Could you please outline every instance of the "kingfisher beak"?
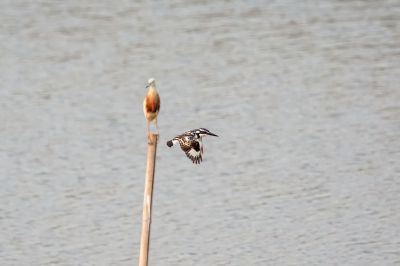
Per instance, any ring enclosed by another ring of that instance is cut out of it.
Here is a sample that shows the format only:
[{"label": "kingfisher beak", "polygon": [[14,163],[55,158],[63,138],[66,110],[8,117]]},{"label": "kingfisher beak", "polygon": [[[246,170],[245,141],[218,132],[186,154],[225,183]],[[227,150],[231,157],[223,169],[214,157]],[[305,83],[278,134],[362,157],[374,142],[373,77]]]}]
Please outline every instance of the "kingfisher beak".
[{"label": "kingfisher beak", "polygon": [[219,136],[213,133],[209,132],[210,133],[206,133],[209,135],[219,137]]}]

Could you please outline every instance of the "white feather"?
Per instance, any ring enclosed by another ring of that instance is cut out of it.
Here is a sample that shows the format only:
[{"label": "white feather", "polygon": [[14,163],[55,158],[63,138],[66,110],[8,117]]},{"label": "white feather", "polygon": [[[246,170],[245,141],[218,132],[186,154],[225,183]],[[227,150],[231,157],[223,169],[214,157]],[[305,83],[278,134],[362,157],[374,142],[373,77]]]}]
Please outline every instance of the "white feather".
[{"label": "white feather", "polygon": [[194,149],[190,149],[188,152],[188,154],[194,157],[196,157],[200,155],[200,151],[195,151]]}]

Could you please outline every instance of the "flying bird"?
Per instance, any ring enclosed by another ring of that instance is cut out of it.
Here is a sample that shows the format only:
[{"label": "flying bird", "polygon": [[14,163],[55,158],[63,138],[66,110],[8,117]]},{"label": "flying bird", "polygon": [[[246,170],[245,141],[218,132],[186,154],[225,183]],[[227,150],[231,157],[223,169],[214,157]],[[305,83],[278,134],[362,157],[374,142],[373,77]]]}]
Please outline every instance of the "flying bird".
[{"label": "flying bird", "polygon": [[156,89],[155,80],[154,78],[150,78],[148,81],[148,85],[145,87],[149,89],[148,90],[143,102],[143,109],[144,115],[147,121],[147,125],[148,135],[150,132],[150,122],[154,122],[157,129],[157,133],[159,133],[159,128],[157,122],[157,116],[159,112],[160,108],[160,98],[158,93]]},{"label": "flying bird", "polygon": [[186,155],[194,164],[198,164],[202,161],[203,147],[202,138],[206,135],[219,137],[217,135],[204,128],[200,128],[191,130],[190,130],[182,134],[177,136],[171,140],[167,141],[167,147],[171,147],[175,144],[179,144],[181,148]]}]

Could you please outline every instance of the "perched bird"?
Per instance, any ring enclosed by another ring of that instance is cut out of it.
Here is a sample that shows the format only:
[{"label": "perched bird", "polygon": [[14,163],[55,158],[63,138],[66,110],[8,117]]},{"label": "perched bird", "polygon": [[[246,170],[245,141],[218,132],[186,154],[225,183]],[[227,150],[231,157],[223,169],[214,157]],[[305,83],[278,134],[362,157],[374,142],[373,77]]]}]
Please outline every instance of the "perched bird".
[{"label": "perched bird", "polygon": [[182,134],[177,136],[171,140],[167,141],[167,147],[171,147],[175,144],[179,143],[181,148],[188,158],[192,160],[193,163],[198,164],[202,161],[203,147],[202,138],[207,135],[219,137],[217,135],[204,128],[196,129],[190,130]]},{"label": "perched bird", "polygon": [[148,133],[150,133],[150,122],[154,121],[158,134],[159,130],[157,122],[157,116],[159,112],[160,108],[160,98],[158,93],[156,89],[155,80],[154,78],[150,78],[148,81],[148,85],[145,87],[149,89],[148,90],[143,102],[143,110],[145,117],[147,121],[147,125]]}]

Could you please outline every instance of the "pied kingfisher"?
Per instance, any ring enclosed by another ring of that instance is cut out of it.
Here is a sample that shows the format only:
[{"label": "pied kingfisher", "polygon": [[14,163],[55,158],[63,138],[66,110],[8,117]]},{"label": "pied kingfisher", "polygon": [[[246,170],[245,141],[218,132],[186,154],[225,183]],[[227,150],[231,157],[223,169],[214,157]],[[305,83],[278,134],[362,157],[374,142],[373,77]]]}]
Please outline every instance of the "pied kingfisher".
[{"label": "pied kingfisher", "polygon": [[160,98],[158,93],[156,89],[155,80],[156,79],[150,78],[148,81],[148,85],[145,87],[149,89],[148,90],[143,102],[143,110],[145,117],[147,121],[147,125],[148,133],[150,133],[150,122],[154,121],[157,129],[157,133],[159,130],[157,122],[157,116],[159,112],[160,108]]},{"label": "pied kingfisher", "polygon": [[177,136],[171,140],[167,141],[167,147],[171,147],[175,144],[179,143],[181,148],[188,158],[192,160],[192,162],[199,165],[202,160],[203,149],[202,138],[207,135],[219,137],[217,135],[204,128],[196,129],[190,130],[182,134]]}]

